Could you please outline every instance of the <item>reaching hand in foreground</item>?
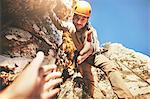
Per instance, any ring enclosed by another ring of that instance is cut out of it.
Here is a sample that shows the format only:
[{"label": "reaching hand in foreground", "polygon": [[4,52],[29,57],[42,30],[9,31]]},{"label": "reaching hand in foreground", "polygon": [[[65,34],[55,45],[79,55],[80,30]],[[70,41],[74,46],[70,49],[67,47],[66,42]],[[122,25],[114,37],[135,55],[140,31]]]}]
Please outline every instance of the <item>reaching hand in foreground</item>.
[{"label": "reaching hand in foreground", "polygon": [[16,78],[14,82],[3,91],[0,94],[0,99],[46,99],[50,98],[55,95],[61,90],[57,88],[53,89],[55,86],[62,82],[62,79],[60,78],[61,74],[60,72],[56,72],[56,65],[51,65],[41,66],[42,63],[44,59],[44,55],[43,52],[38,52],[36,58],[33,59],[33,60],[20,75]]}]

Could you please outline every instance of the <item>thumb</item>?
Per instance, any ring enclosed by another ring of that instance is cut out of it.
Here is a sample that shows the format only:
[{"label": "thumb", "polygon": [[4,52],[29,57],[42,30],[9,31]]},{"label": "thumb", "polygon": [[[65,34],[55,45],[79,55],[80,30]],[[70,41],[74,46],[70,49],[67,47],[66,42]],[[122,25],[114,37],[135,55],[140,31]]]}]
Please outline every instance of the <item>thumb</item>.
[{"label": "thumb", "polygon": [[44,59],[44,53],[41,51],[39,51],[36,56],[30,64],[30,66],[36,66],[36,68],[39,68],[41,65]]},{"label": "thumb", "polygon": [[[31,77],[32,78],[33,77],[33,78],[36,78],[38,73],[40,72],[39,70],[40,70],[40,68],[44,59],[44,53],[40,51],[40,52],[39,52],[36,54],[36,57],[32,60],[32,62],[27,66],[27,68],[22,72],[22,78],[24,75],[25,77]],[[31,75],[33,75],[31,76]],[[30,75],[30,76],[29,76]]]},{"label": "thumb", "polygon": [[[40,68],[44,59],[44,53],[40,51],[40,52],[37,53],[36,56],[32,61],[22,73],[20,77],[23,78],[25,79],[23,80],[28,80],[25,82],[30,82],[31,84],[35,83],[38,76],[41,76],[42,70],[41,68]],[[30,80],[29,78],[30,76]]]},{"label": "thumb", "polygon": [[[21,73],[17,78],[11,85],[8,89],[8,91],[11,90],[9,91],[13,90],[13,92],[17,95],[22,95],[22,92],[26,92],[24,94],[24,96],[28,96],[32,91],[33,93],[33,88],[36,84],[39,72],[38,72],[41,65],[44,59],[44,53],[42,52],[38,52],[37,55],[30,64],[26,67],[24,71],[22,72]],[[25,87],[22,86],[27,86]]]},{"label": "thumb", "polygon": [[88,35],[87,33],[87,40],[88,42],[92,42],[92,31],[89,31]]}]

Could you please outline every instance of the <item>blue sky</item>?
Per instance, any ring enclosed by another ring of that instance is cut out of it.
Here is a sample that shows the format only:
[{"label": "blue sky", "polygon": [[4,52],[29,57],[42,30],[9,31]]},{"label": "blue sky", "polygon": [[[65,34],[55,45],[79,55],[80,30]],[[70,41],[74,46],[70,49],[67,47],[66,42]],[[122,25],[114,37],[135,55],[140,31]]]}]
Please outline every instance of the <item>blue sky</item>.
[{"label": "blue sky", "polygon": [[130,48],[134,50],[145,54],[150,56],[150,0],[86,0],[89,1],[91,3],[92,9],[92,15],[90,19],[91,24],[94,26],[97,31],[98,35],[98,37],[101,43],[110,42],[114,42],[121,43],[126,47]]}]

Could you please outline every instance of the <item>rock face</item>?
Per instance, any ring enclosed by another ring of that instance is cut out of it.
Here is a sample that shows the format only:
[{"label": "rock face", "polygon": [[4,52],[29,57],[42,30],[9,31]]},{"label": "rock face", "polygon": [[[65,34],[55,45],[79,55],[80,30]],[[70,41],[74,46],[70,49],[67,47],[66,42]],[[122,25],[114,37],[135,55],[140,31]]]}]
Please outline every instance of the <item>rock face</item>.
[{"label": "rock face", "polygon": [[[2,45],[2,51],[0,52],[4,52],[6,50],[3,48],[8,48],[6,49],[11,51],[9,51],[9,55],[11,53],[12,56],[25,56],[34,57],[35,53],[39,50],[43,50],[44,52],[48,54],[48,49],[52,49],[57,50],[60,45],[61,45],[62,41],[62,34],[53,24],[50,18],[48,13],[55,8],[56,4],[57,4],[55,0],[48,0],[44,1],[36,0],[29,0],[23,1],[17,0],[13,1],[9,0],[2,0],[2,9],[4,9],[4,11],[2,13],[2,23],[2,33],[1,31],[2,37],[2,42],[9,42],[7,43]],[[7,17],[10,20],[6,20]],[[27,52],[29,52],[28,56],[27,53]],[[32,52],[34,53],[29,53]]]},{"label": "rock face", "polygon": [[[13,81],[18,74],[15,72],[16,68],[21,68],[26,66],[18,65],[17,66],[15,62],[15,68],[12,64],[15,57],[16,58],[20,61],[20,59],[16,57],[21,57],[26,58],[31,60],[36,54],[39,50],[44,52],[46,56],[47,56],[45,60],[47,64],[52,62],[49,61],[53,59],[53,63],[55,63],[60,66],[65,66],[70,65],[72,64],[71,57],[73,57],[72,53],[67,53],[72,51],[65,51],[66,48],[69,48],[70,50],[74,50],[74,47],[69,47],[71,46],[67,44],[68,42],[68,36],[70,41],[70,39],[69,35],[64,36],[65,34],[66,33],[63,34],[62,30],[58,29],[53,23],[50,16],[51,11],[54,11],[59,19],[61,20],[65,20],[65,21],[69,20],[72,15],[72,8],[75,3],[78,0],[27,0],[23,1],[17,0],[12,1],[10,0],[1,0],[0,2],[2,6],[1,8],[2,13],[1,20],[1,29],[0,42],[2,42],[0,45],[0,54],[8,57],[9,58],[4,58],[3,61],[6,61],[7,65],[2,62],[1,67],[1,73],[2,71],[1,78],[2,78],[1,82],[2,82],[5,74],[9,74],[9,72],[5,72],[6,70],[8,71],[12,71],[12,73],[15,77],[11,79],[6,80],[6,82],[4,81],[8,85]],[[10,63],[9,60],[10,56],[12,58]],[[61,44],[63,39],[65,43]],[[73,45],[73,43],[69,41],[70,44]],[[53,55],[52,56],[51,51],[53,51]],[[58,24],[62,24],[60,23],[55,23]],[[8,61],[6,60],[5,59],[8,59]],[[24,64],[27,65],[27,63]],[[63,46],[66,45],[68,46]],[[9,76],[5,77],[6,78]]]},{"label": "rock face", "polygon": [[[104,45],[104,48],[108,50],[109,51],[103,54],[111,60],[115,61],[118,66],[118,67],[122,73],[122,76],[126,82],[130,91],[131,91],[134,96],[139,96],[144,94],[150,97],[150,61],[150,57],[135,51],[131,49],[125,48],[123,45],[115,43],[111,44],[108,43]],[[147,95],[148,93],[149,95]]]},{"label": "rock face", "polygon": [[[73,60],[74,52],[76,49],[71,39],[69,31],[63,31],[56,26],[58,25],[62,25],[63,21],[69,21],[72,17],[72,8],[77,0],[17,0],[1,0],[2,8],[2,21],[1,28],[2,26],[1,35],[1,42],[0,54],[4,56],[0,56],[0,88],[4,88],[10,84],[15,78],[29,63],[38,51],[41,50],[44,52],[47,57],[45,60],[47,64],[51,63],[49,59],[54,58],[53,64],[54,62],[59,66],[59,70],[63,71],[64,83],[60,86],[61,90],[60,94],[56,97],[59,99],[78,99],[82,98],[82,94],[86,94],[90,98],[82,89],[85,87],[83,81],[82,76],[76,70],[75,65],[75,61]],[[115,62],[121,72],[123,78],[129,89],[134,96],[138,99],[149,99],[150,95],[150,57],[134,51],[130,49],[126,48],[122,45],[117,43],[104,43],[102,50],[102,54],[109,58],[111,60]],[[100,98],[100,94],[104,94],[108,99],[113,99],[117,98],[112,89],[107,77],[105,75],[101,70],[94,67],[92,67],[92,72],[94,76],[95,84],[95,91],[94,95],[99,99]],[[55,16],[50,16],[52,11],[56,14],[56,16],[60,21],[54,23],[52,19]],[[50,54],[51,51],[53,51],[53,55]]]},{"label": "rock face", "polygon": [[[150,95],[150,57],[135,51],[131,49],[129,49],[118,43],[105,43],[102,50],[102,54],[109,58],[111,60],[115,62],[118,67],[125,82],[128,88],[131,92],[133,96],[135,96],[136,99],[149,99]],[[100,94],[102,93],[103,94],[109,99],[116,99],[116,97],[111,87],[111,85],[108,79],[104,73],[101,70],[94,67],[92,67],[92,73],[94,74],[95,84],[95,96],[99,97],[98,99],[100,98]],[[81,77],[80,74],[74,73],[74,75],[70,78],[61,86],[62,90],[59,96],[60,96],[59,99],[70,99],[70,97],[74,97],[74,99],[77,99],[82,98],[81,92],[82,93],[83,93],[82,86],[83,88],[83,84],[81,82],[79,87],[78,82],[82,79],[78,79]],[[78,78],[77,82],[74,82],[76,78],[77,80]]]}]

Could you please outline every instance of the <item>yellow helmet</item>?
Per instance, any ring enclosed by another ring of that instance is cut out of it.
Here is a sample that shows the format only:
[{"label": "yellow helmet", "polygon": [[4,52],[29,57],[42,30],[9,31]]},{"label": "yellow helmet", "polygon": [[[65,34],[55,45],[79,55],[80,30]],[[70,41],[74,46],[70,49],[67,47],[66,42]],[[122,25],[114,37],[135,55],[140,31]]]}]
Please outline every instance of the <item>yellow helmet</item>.
[{"label": "yellow helmet", "polygon": [[90,17],[91,13],[91,8],[90,4],[86,1],[78,1],[74,7],[74,13],[87,17]]}]

